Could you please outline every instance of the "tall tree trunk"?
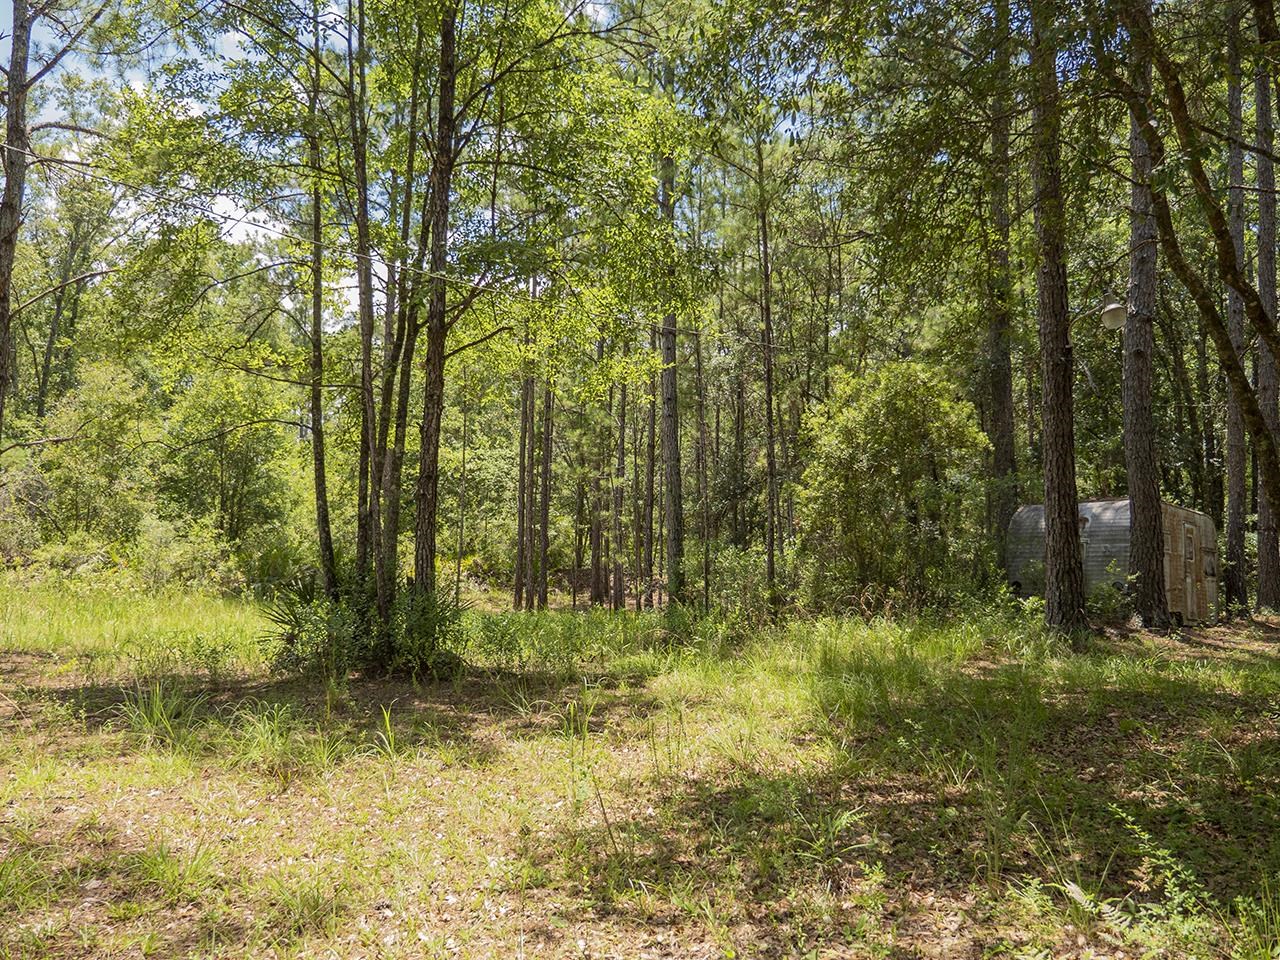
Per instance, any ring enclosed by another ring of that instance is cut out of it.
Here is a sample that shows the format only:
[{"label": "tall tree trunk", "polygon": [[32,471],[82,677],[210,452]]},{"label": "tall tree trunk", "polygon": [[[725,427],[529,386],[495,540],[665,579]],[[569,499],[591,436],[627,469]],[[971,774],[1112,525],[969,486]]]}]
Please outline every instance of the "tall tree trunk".
[{"label": "tall tree trunk", "polygon": [[6,138],[2,161],[5,182],[0,201],[0,440],[3,439],[7,397],[12,390],[13,374],[10,364],[13,351],[12,309],[12,283],[18,235],[22,220],[26,173],[28,165],[29,136],[27,124],[28,62],[31,29],[34,16],[29,10],[26,0],[13,0],[11,54],[6,81]]},{"label": "tall tree trunk", "polygon": [[[651,373],[649,383],[649,397],[647,430],[646,471],[643,514],[644,518],[644,552],[642,576],[645,608],[654,607],[654,555],[655,551],[654,530],[655,479],[657,448],[657,391],[655,379]],[[655,346],[656,332],[651,337],[651,349]]]},{"label": "tall tree trunk", "polygon": [[420,220],[417,251],[411,268],[402,262],[410,246],[417,150],[420,137],[419,110],[421,99],[422,54],[425,34],[421,21],[417,24],[406,136],[406,156],[402,192],[399,197],[399,244],[401,252],[388,266],[381,395],[379,402],[377,439],[372,460],[376,470],[381,465],[379,525],[381,548],[374,575],[378,578],[377,597],[382,618],[388,619],[398,589],[399,571],[399,534],[403,473],[416,345],[420,330],[420,287],[430,223],[424,207]]},{"label": "tall tree trunk", "polygon": [[438,76],[438,113],[430,187],[430,269],[423,415],[420,432],[420,463],[415,497],[417,510],[415,521],[415,586],[419,591],[434,592],[436,583],[435,570],[439,483],[439,446],[444,397],[445,349],[448,331],[446,312],[447,294],[445,279],[452,178],[456,155],[455,133],[456,45],[457,7],[450,5],[442,12],[440,32],[440,56]]},{"label": "tall tree trunk", "polygon": [[461,603],[462,562],[465,544],[465,537],[467,502],[467,461],[469,434],[469,420],[468,415],[469,401],[466,395],[468,382],[468,368],[464,365],[462,387],[463,394],[462,403],[462,423],[461,456],[458,501],[458,531],[455,561],[455,605]]},{"label": "tall tree trunk", "polygon": [[311,201],[311,240],[310,409],[315,509],[322,583],[325,594],[332,599],[337,595],[336,561],[331,529],[327,488],[323,387],[324,362],[323,347],[323,213],[320,180],[320,144],[318,127],[319,73],[319,34],[317,14],[313,37],[312,83],[309,102],[309,128],[308,137],[310,173],[312,178]]},{"label": "tall tree trunk", "polygon": [[[1274,143],[1272,91],[1266,71],[1260,67],[1255,75],[1256,155],[1256,174],[1258,197],[1258,244],[1257,251],[1258,291],[1264,308],[1274,323],[1277,314],[1276,219],[1275,176],[1271,153]],[[1257,607],[1280,611],[1280,536],[1277,531],[1277,516],[1271,511],[1267,497],[1258,498],[1258,533]],[[1260,346],[1257,352],[1259,402],[1264,420],[1273,435],[1280,431],[1280,412],[1278,408],[1278,381],[1276,360],[1270,351]]]},{"label": "tall tree trunk", "polygon": [[[1280,515],[1280,454],[1276,439],[1267,426],[1255,392],[1231,338],[1229,327],[1220,314],[1218,299],[1183,254],[1167,197],[1152,182],[1151,194],[1162,248],[1173,273],[1191,296],[1205,329],[1214,345],[1225,379],[1256,448],[1262,489],[1274,514]],[[1180,139],[1187,136],[1187,118],[1184,95],[1177,75],[1167,59],[1156,53],[1155,40],[1149,13],[1141,6],[1136,5],[1126,9],[1126,24],[1142,57],[1154,59],[1161,74]],[[1165,158],[1164,144],[1148,103],[1143,102],[1131,88],[1126,92],[1131,110],[1138,110],[1142,118],[1140,128],[1150,150],[1153,169],[1159,169]],[[1225,221],[1220,210],[1205,203],[1219,245]],[[1202,200],[1206,183],[1203,168],[1195,166],[1193,157],[1192,176]],[[1218,257],[1219,272],[1230,263]]]},{"label": "tall tree trunk", "polygon": [[[353,208],[356,231],[356,264],[360,351],[361,436],[358,463],[358,487],[356,579],[361,588],[368,587],[370,568],[379,548],[378,521],[380,478],[371,482],[377,423],[374,399],[373,366],[374,315],[367,161],[368,129],[365,115],[367,96],[367,52],[365,44],[365,12],[363,0],[355,0],[355,10],[348,9],[348,23],[355,23],[355,46],[348,45],[348,119],[353,155],[354,199]],[[379,614],[384,613],[384,598],[379,597]]]},{"label": "tall tree trunk", "polygon": [[710,454],[703,368],[702,345],[702,331],[699,332],[695,341],[695,369],[697,400],[698,440],[697,470],[700,523],[700,535],[702,546],[703,612],[709,611],[711,585],[710,522],[710,502],[708,476],[709,470],[708,458]]},{"label": "tall tree trunk", "polygon": [[[1227,610],[1233,612],[1246,609],[1248,604],[1245,540],[1246,488],[1246,453],[1244,424],[1239,404],[1233,395],[1228,398],[1227,427],[1227,485],[1226,562],[1223,574],[1223,595]],[[1242,76],[1235,5],[1229,4],[1225,7],[1227,13],[1228,87],[1228,115],[1229,137],[1227,173],[1228,177],[1228,222],[1237,271],[1243,269],[1244,224],[1242,127]],[[1244,302],[1240,291],[1228,286],[1228,328],[1237,356],[1243,356],[1245,316]]]},{"label": "tall tree trunk", "polygon": [[68,295],[74,300],[79,297],[78,283],[73,292],[71,281],[80,250],[79,226],[74,229],[57,276],[58,288],[54,296],[52,313],[39,367],[35,408],[36,417],[43,420],[46,412],[49,388],[56,347],[61,330],[61,322],[67,307]]},{"label": "tall tree trunk", "polygon": [[[1243,314],[1274,357],[1280,354],[1280,330],[1266,311],[1257,290],[1248,279],[1243,268],[1243,228],[1237,231],[1230,206],[1242,192],[1241,175],[1230,177],[1228,214],[1223,212],[1218,195],[1204,165],[1201,131],[1192,119],[1178,65],[1158,43],[1150,13],[1140,6],[1126,9],[1128,29],[1149,51],[1163,82],[1169,114],[1181,148],[1179,154],[1194,189],[1196,200],[1210,227],[1219,278],[1243,300]],[[1265,488],[1280,481],[1280,474],[1269,469],[1270,452],[1274,452],[1274,439],[1259,418],[1257,431],[1251,419],[1254,412],[1262,416],[1255,392],[1245,374],[1243,384],[1235,382],[1236,369],[1244,370],[1238,359],[1243,337],[1230,338],[1230,322],[1227,331],[1236,356],[1224,356],[1219,349],[1219,359],[1238,408],[1255,446],[1265,443],[1267,450],[1258,449],[1259,469],[1264,490],[1274,510],[1280,499],[1280,490]],[[1158,128],[1149,124],[1142,129],[1151,146],[1154,165],[1159,168],[1163,147]],[[1218,347],[1217,331],[1211,318],[1217,314],[1198,303],[1205,324]],[[1229,53],[1233,59],[1238,57],[1238,37],[1231,36]],[[1160,223],[1162,245],[1169,247],[1164,222]],[[1239,87],[1238,59],[1234,63],[1235,85]],[[1190,291],[1195,281],[1181,278]],[[1156,203],[1157,220],[1161,218],[1160,202]],[[1231,141],[1236,148],[1240,142],[1238,135]],[[1234,16],[1230,26],[1234,29],[1239,25]],[[1243,216],[1242,195],[1238,202]],[[1266,17],[1260,17],[1260,27]]]},{"label": "tall tree trunk", "polygon": [[549,528],[552,468],[553,415],[554,396],[551,383],[548,379],[544,384],[541,447],[541,478],[539,504],[539,531],[537,605],[539,609],[546,609],[548,605],[549,581]]},{"label": "tall tree trunk", "polygon": [[580,476],[575,485],[574,543],[573,570],[571,581],[571,599],[572,607],[575,611],[578,606],[578,583],[584,561],[584,538],[583,531],[586,493],[583,481]]},{"label": "tall tree trunk", "polygon": [[[1152,210],[1150,186],[1151,154],[1140,130],[1141,117],[1130,110],[1130,143],[1132,174],[1130,226],[1130,277],[1128,307],[1124,331],[1123,397],[1124,443],[1130,505],[1130,574],[1135,578],[1134,596],[1137,613],[1147,627],[1166,627],[1169,621],[1164,568],[1164,538],[1158,467],[1155,454],[1152,397],[1154,338],[1153,327],[1157,301],[1157,227]],[[1150,97],[1151,65],[1135,58],[1134,85],[1143,99]]]},{"label": "tall tree trunk", "polygon": [[524,575],[525,591],[523,603],[525,609],[530,610],[535,608],[537,589],[537,525],[538,519],[537,418],[537,394],[535,378],[529,377],[528,421],[526,458],[528,466],[526,473],[526,505],[525,522]]},{"label": "tall tree trunk", "polygon": [[1213,520],[1216,528],[1221,530],[1223,526],[1225,489],[1216,428],[1208,354],[1206,343],[1208,332],[1202,315],[1197,315],[1197,335],[1193,341],[1196,363],[1196,391],[1202,405],[1203,415],[1201,419],[1202,433],[1201,443],[1206,487],[1204,510]]},{"label": "tall tree trunk", "polygon": [[526,375],[521,381],[519,420],[520,424],[517,494],[517,520],[515,562],[513,590],[513,607],[518,610],[524,607],[525,573],[527,542],[526,532],[527,528],[526,517],[533,507],[527,502],[528,474],[531,469],[528,459],[529,443],[529,432],[531,428],[532,379]]},{"label": "tall tree trunk", "polygon": [[1060,165],[1061,108],[1057,74],[1056,5],[1049,0],[1036,0],[1032,4],[1031,68],[1034,85],[1032,171],[1038,255],[1037,282],[1040,344],[1043,366],[1042,401],[1046,560],[1046,624],[1054,630],[1073,631],[1087,627],[1076,486],[1073,410],[1073,370],[1065,248],[1065,210]]},{"label": "tall tree trunk", "polygon": [[989,252],[990,298],[991,304],[987,334],[988,387],[990,399],[990,437],[993,455],[994,493],[993,516],[999,563],[1003,569],[1006,565],[1006,545],[1008,526],[1017,507],[1018,496],[1011,347],[1011,324],[1013,285],[1010,264],[1010,219],[1008,193],[1010,170],[1010,126],[1012,110],[1008,86],[1009,0],[995,0],[995,38],[998,73],[992,107],[991,150],[991,216],[995,234]]},{"label": "tall tree trunk", "polygon": [[772,306],[772,270],[769,225],[769,212],[765,197],[764,138],[757,136],[755,143],[757,185],[760,194],[757,205],[759,250],[761,277],[761,320],[764,369],[764,416],[766,447],[766,473],[767,495],[765,532],[766,550],[766,587],[770,608],[775,607],[778,601],[776,574],[778,495],[774,410],[774,372]]},{"label": "tall tree trunk", "polygon": [[637,403],[636,418],[636,426],[633,431],[632,446],[632,488],[631,505],[633,568],[632,577],[633,600],[637,614],[642,609],[644,592],[641,583],[644,565],[644,556],[643,489],[641,468],[644,457],[641,456],[645,435],[640,417],[640,407]]},{"label": "tall tree trunk", "polygon": [[625,559],[622,515],[624,500],[626,476],[626,429],[627,407],[627,385],[624,381],[619,387],[619,397],[616,420],[614,488],[612,492],[613,510],[612,527],[614,564],[611,607],[615,610],[625,610]]},{"label": "tall tree trunk", "polygon": [[733,472],[733,537],[735,546],[742,550],[746,545],[744,510],[743,500],[746,494],[745,469],[745,384],[741,368],[736,368],[734,378],[735,389],[733,411],[734,415]]},{"label": "tall tree trunk", "polygon": [[[669,600],[681,604],[685,599],[683,560],[684,556],[684,519],[683,515],[681,453],[679,429],[677,369],[677,314],[670,308],[663,318],[662,344],[662,446],[664,465],[664,523],[666,536],[667,588]],[[674,192],[675,160],[669,155],[662,159],[660,198],[661,213],[674,242],[675,224],[675,201]],[[668,299],[674,294],[675,265],[667,267]],[[668,92],[673,88],[673,69],[668,65],[665,69],[664,81]]]},{"label": "tall tree trunk", "polygon": [[[594,414],[588,422],[591,474],[590,497],[590,538],[591,560],[590,583],[590,601],[592,605],[603,605],[609,602],[607,547],[607,537],[604,521],[605,501],[603,488],[604,474],[608,472],[607,444],[602,443],[600,424]],[[601,337],[596,343],[596,364],[602,364],[604,359],[604,341]]]},{"label": "tall tree trunk", "polygon": [[1160,292],[1159,299],[1161,307],[1157,315],[1167,355],[1176,397],[1182,398],[1175,406],[1181,408],[1178,422],[1184,426],[1179,432],[1179,441],[1185,451],[1183,456],[1190,472],[1192,503],[1195,507],[1207,513],[1207,495],[1208,485],[1206,465],[1204,461],[1203,434],[1199,410],[1199,403],[1183,353],[1184,344],[1179,335],[1179,327],[1166,296]]}]

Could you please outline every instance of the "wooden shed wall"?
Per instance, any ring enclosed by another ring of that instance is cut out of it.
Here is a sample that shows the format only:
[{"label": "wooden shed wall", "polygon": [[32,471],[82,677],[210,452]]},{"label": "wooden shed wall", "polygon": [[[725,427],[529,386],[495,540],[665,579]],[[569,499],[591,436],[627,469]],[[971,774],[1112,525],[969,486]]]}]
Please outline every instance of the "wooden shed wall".
[{"label": "wooden shed wall", "polygon": [[1165,575],[1169,610],[1187,622],[1200,621],[1217,622],[1217,547],[1216,530],[1210,517],[1200,513],[1165,503],[1162,508],[1165,543]]}]

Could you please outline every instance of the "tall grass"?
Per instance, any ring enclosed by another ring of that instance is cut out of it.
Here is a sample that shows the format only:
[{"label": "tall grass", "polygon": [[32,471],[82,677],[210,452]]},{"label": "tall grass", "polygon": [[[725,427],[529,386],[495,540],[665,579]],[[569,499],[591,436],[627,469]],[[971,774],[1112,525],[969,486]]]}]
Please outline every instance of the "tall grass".
[{"label": "tall grass", "polygon": [[87,672],[111,675],[154,676],[171,672],[197,672],[209,675],[255,668],[261,661],[258,639],[263,631],[263,619],[256,604],[173,588],[152,593],[121,577],[92,582],[73,577],[26,582],[16,574],[0,575],[0,650],[47,654],[78,661]]}]

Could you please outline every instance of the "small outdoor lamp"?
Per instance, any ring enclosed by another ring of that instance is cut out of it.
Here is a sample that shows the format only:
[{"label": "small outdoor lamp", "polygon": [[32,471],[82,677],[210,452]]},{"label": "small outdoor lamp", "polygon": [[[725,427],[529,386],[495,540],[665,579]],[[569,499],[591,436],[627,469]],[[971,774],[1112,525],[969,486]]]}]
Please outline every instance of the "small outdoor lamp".
[{"label": "small outdoor lamp", "polygon": [[1100,314],[1102,324],[1105,329],[1111,331],[1122,329],[1126,323],[1127,311],[1125,304],[1109,292],[1104,298]]}]

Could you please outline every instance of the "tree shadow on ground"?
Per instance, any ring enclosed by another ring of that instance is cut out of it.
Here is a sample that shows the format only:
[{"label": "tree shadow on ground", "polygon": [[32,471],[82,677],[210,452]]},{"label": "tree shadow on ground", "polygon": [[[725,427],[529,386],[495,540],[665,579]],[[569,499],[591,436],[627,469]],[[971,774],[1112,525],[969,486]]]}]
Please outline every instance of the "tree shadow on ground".
[{"label": "tree shadow on ground", "polygon": [[[1158,901],[1180,883],[1220,905],[1259,894],[1262,881],[1280,871],[1280,735],[1274,697],[1276,663],[1244,694],[1218,688],[1211,674],[1112,672],[1098,660],[1078,673],[1054,674],[1040,666],[1013,663],[911,668],[898,662],[861,660],[826,664],[814,678],[812,730],[831,747],[831,761],[805,765],[728,762],[647,788],[661,796],[658,811],[611,810],[605,822],[571,826],[545,851],[574,843],[600,909],[635,909],[624,891],[714,890],[740,901],[739,920],[764,909],[754,932],[780,954],[795,949],[793,911],[800,890],[830,890],[838,901],[858,901],[867,877],[883,870],[898,902],[882,906],[889,923],[914,895],[954,898],[977,883],[998,891],[1035,880],[1060,893],[1071,883],[1096,896]],[[837,909],[816,925],[836,932],[852,922]]]},{"label": "tree shadow on ground", "polygon": [[[383,751],[412,752],[447,745],[455,761],[481,767],[499,759],[507,741],[533,738],[559,730],[571,705],[591,705],[575,713],[593,734],[651,707],[651,697],[631,689],[625,697],[608,695],[630,678],[603,671],[570,677],[558,672],[524,672],[470,669],[454,680],[419,682],[411,679],[356,674],[339,687],[315,679],[164,672],[136,679],[76,679],[72,674],[50,674],[42,656],[0,653],[0,677],[5,677],[23,702],[54,708],[55,715],[77,717],[91,733],[109,726],[125,728],[131,707],[172,700],[164,709],[179,712],[175,722],[192,727],[215,720],[232,736],[243,722],[284,710],[281,719],[289,729],[305,735],[338,734],[351,744],[379,746]],[[0,723],[22,708],[17,700],[0,704]],[[339,763],[362,755],[360,749],[341,752]]]}]

